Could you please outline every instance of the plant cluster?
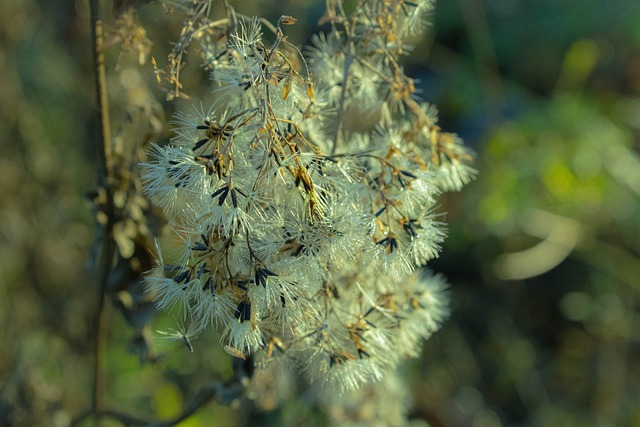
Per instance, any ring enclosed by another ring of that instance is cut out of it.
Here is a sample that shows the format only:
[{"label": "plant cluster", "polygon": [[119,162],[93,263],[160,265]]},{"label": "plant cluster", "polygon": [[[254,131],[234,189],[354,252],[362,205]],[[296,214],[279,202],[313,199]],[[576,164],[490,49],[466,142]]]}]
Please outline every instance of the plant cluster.
[{"label": "plant cluster", "polygon": [[[379,381],[403,359],[417,355],[422,341],[438,329],[448,312],[443,278],[415,270],[437,255],[446,232],[437,210],[437,198],[443,191],[458,190],[473,177],[469,154],[455,134],[443,132],[437,124],[436,110],[418,99],[413,79],[406,76],[398,60],[411,49],[406,40],[424,27],[424,14],[432,8],[431,1],[360,0],[348,15],[339,1],[329,1],[322,22],[328,30],[314,37],[304,53],[286,39],[286,26],[296,23],[293,17],[282,16],[275,26],[256,18],[240,17],[227,5],[227,19],[208,21],[208,3],[181,2],[193,15],[182,36],[199,41],[206,68],[210,71],[215,102],[177,113],[172,144],[153,148],[153,160],[141,166],[144,191],[164,211],[178,237],[180,256],[168,262],[160,254],[157,267],[146,276],[147,288],[161,310],[176,310],[199,331],[212,326],[220,331],[222,344],[227,352],[238,359],[252,358],[257,378],[283,378],[301,372],[312,382],[331,385],[342,392],[358,389],[362,384]],[[166,78],[171,84],[170,98],[180,94],[180,51],[175,51],[168,71],[157,70],[159,81]]]}]

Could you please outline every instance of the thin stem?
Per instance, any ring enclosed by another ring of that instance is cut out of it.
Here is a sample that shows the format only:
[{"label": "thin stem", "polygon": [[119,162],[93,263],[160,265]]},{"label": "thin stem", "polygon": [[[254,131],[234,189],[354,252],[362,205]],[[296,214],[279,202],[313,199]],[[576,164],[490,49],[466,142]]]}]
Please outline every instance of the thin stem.
[{"label": "thin stem", "polygon": [[[106,80],[106,74],[104,52],[102,19],[101,21],[99,9],[100,7],[99,0],[90,0],[90,15],[92,26],[93,52],[94,56],[95,72],[96,98],[99,116],[98,127],[100,133],[101,143],[98,152],[98,159],[101,169],[99,172],[99,180],[108,178],[112,176],[112,162],[110,120]],[[99,182],[99,184],[104,186],[107,182]]]},{"label": "thin stem", "polygon": [[225,383],[215,381],[205,386],[180,414],[168,420],[156,420],[140,417],[122,412],[106,409],[94,414],[88,412],[82,413],[69,424],[73,427],[77,426],[92,415],[99,417],[111,418],[129,426],[147,426],[152,425],[158,427],[168,427],[173,426],[189,418],[206,404],[214,400],[220,403],[229,405],[241,397],[244,391],[244,387],[238,378],[232,378],[229,382]]},{"label": "thin stem", "polygon": [[109,109],[107,93],[102,24],[100,17],[100,5],[99,0],[90,0],[90,13],[95,71],[96,97],[98,111],[98,125],[100,142],[98,149],[98,185],[104,192],[104,212],[107,218],[106,224],[103,225],[102,246],[97,269],[97,278],[98,288],[96,306],[92,323],[93,352],[93,370],[92,413],[96,415],[96,425],[100,423],[100,418],[104,411],[104,378],[102,370],[102,358],[106,337],[106,321],[105,298],[107,277],[111,269],[115,250],[112,234],[114,220],[113,209],[112,181],[113,173],[113,156],[111,146],[111,139]]},{"label": "thin stem", "polygon": [[[342,23],[346,38],[345,60],[344,65],[340,100],[338,106],[337,121],[334,132],[333,138],[332,155],[336,153],[339,135],[342,128],[345,105],[350,68],[354,58],[354,53],[355,47],[354,42],[354,38],[352,30],[352,24],[347,17],[342,5],[342,1],[337,1],[336,6],[339,10],[340,15],[342,19]],[[334,10],[327,5],[327,12]],[[332,18],[332,28],[334,23]],[[355,22],[353,22],[353,26],[355,27]],[[333,31],[337,31],[335,27]]]},{"label": "thin stem", "polygon": [[342,128],[343,117],[345,108],[346,96],[349,74],[350,67],[353,61],[353,51],[354,47],[352,41],[348,41],[345,53],[345,58],[341,91],[340,99],[338,107],[337,120],[333,137],[333,144],[331,152],[332,155],[336,153],[339,135]]}]

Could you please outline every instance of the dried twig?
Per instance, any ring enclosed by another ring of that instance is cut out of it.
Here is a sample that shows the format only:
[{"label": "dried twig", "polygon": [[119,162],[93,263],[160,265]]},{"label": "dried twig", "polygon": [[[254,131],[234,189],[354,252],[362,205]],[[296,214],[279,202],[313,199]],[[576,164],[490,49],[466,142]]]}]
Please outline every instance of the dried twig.
[{"label": "dried twig", "polygon": [[98,113],[99,118],[98,123],[100,141],[98,151],[98,185],[105,195],[106,219],[103,224],[102,243],[96,278],[98,284],[97,301],[92,324],[94,360],[93,369],[92,411],[97,417],[97,423],[103,410],[104,380],[101,367],[102,363],[102,354],[106,337],[105,302],[106,281],[111,268],[115,247],[112,237],[114,218],[112,214],[113,200],[110,184],[113,171],[113,158],[111,146],[110,120],[106,81],[106,73],[104,60],[102,20],[100,18],[100,0],[90,0],[90,8],[96,77],[96,90]]}]

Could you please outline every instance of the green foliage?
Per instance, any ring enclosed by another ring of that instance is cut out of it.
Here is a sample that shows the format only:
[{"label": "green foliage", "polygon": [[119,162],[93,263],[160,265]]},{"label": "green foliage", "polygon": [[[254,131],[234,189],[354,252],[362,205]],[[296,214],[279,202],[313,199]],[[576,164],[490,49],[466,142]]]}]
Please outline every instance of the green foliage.
[{"label": "green foliage", "polygon": [[[457,128],[478,129],[478,122],[485,129],[477,137],[479,178],[463,195],[464,203],[450,201],[451,231],[440,261],[434,266],[453,278],[454,319],[440,333],[440,343],[428,342],[425,369],[434,370],[429,389],[440,392],[433,401],[420,403],[444,425],[633,426],[638,424],[640,370],[638,364],[638,334],[634,326],[640,304],[638,289],[640,270],[638,159],[638,83],[626,54],[639,45],[630,25],[612,26],[612,15],[638,16],[638,5],[628,2],[606,12],[594,4],[571,16],[556,2],[487,3],[487,23],[495,48],[495,59],[500,68],[500,84],[495,86],[495,75],[483,68],[492,57],[450,34],[464,24],[454,5],[448,4],[442,12],[448,14],[441,43],[467,52],[472,63],[460,56],[438,90],[442,116],[458,122]],[[463,78],[479,90],[463,93],[448,82]],[[553,20],[544,19],[536,12],[543,8],[554,10]],[[442,56],[448,50],[436,46],[433,50]],[[465,408],[451,414],[440,408]],[[614,39],[618,49],[608,49]],[[533,30],[537,35],[523,40]],[[464,32],[472,40],[473,30]]]}]

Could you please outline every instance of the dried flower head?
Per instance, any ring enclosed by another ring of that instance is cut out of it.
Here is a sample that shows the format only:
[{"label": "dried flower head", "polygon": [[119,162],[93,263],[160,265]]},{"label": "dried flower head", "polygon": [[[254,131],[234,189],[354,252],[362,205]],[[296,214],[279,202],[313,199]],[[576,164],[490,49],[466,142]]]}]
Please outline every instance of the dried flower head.
[{"label": "dried flower head", "polygon": [[347,18],[339,7],[326,13],[332,32],[315,37],[307,58],[289,44],[280,26],[295,24],[295,19],[284,15],[278,23],[273,43],[264,43],[260,20],[241,20],[228,37],[222,54],[218,45],[210,48],[209,65],[218,101],[214,105],[178,114],[173,145],[153,148],[154,161],[142,166],[146,193],[169,216],[182,245],[180,259],[170,264],[161,262],[148,278],[148,288],[161,309],[177,308],[200,329],[212,325],[220,329],[224,348],[234,357],[252,356],[261,371],[297,368],[311,378],[345,392],[380,379],[406,357],[417,356],[421,341],[438,329],[448,312],[443,279],[414,271],[437,255],[445,235],[444,225],[435,211],[437,196],[444,191],[457,190],[471,179],[470,156],[455,135],[442,132],[436,124],[435,109],[416,100],[414,82],[404,74],[397,59],[408,50],[402,38],[421,27],[423,12],[430,9],[430,1],[358,1],[354,14]]}]

